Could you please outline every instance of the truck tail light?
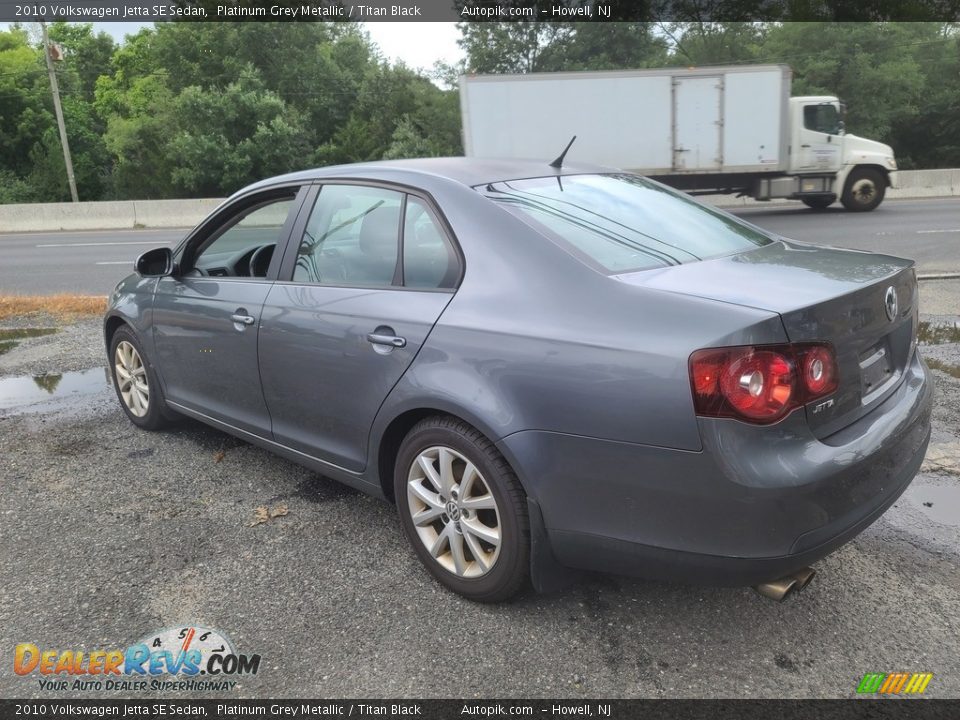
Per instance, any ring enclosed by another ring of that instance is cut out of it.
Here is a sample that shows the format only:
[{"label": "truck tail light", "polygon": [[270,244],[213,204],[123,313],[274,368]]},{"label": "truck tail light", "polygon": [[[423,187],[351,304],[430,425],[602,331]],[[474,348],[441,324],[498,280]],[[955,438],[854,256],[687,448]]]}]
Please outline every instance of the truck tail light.
[{"label": "truck tail light", "polygon": [[744,346],[698,350],[690,356],[689,367],[695,410],[698,415],[716,417],[730,417],[758,424],[777,422],[792,410],[835,391],[839,382],[834,350],[826,344],[789,344],[784,345]]}]

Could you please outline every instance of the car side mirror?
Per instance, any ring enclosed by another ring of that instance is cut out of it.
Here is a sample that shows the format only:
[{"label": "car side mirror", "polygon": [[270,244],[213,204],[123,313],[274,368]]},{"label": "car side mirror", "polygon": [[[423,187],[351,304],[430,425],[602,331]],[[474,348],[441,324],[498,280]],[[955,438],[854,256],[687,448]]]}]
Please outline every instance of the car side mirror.
[{"label": "car side mirror", "polygon": [[840,120],[837,125],[838,133],[839,134],[843,134],[845,130],[845,125],[844,121]]},{"label": "car side mirror", "polygon": [[143,277],[165,277],[173,274],[175,266],[174,258],[172,250],[167,247],[162,247],[149,250],[138,257],[135,263],[135,269],[138,274]]}]

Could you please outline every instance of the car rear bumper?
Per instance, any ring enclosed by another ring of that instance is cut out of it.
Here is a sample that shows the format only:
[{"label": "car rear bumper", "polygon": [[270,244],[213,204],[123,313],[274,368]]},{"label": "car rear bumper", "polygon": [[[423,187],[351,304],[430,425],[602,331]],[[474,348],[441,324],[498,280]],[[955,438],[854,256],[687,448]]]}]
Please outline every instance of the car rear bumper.
[{"label": "car rear bumper", "polygon": [[721,585],[744,585],[775,579],[825,556],[870,525],[901,495],[918,471],[929,441],[932,388],[925,366],[916,354],[899,388],[877,408],[844,430],[820,441],[810,433],[802,410],[771,427],[749,426],[730,419],[699,419],[704,450],[691,452],[540,431],[527,431],[509,435],[498,444],[541,509],[545,532],[556,561],[570,567]]}]

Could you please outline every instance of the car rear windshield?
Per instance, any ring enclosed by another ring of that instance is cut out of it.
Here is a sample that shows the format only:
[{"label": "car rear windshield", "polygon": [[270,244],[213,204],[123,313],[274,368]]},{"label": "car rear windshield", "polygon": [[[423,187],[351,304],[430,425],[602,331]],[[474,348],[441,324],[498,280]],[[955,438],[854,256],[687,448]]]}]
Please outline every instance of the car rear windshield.
[{"label": "car rear windshield", "polygon": [[704,207],[683,194],[641,177],[628,174],[590,174],[526,179],[492,183],[479,188],[489,197],[589,264],[612,275],[690,262],[739,252],[773,242],[767,235],[720,212]]}]

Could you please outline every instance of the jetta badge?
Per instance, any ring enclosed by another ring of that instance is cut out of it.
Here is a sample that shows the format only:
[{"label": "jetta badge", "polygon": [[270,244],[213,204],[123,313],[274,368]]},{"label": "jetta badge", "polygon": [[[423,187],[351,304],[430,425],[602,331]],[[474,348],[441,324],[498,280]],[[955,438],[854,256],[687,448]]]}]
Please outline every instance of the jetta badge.
[{"label": "jetta badge", "polygon": [[896,291],[894,287],[890,286],[886,291],[884,303],[887,317],[891,322],[894,321],[897,315],[898,307],[898,300]]}]

